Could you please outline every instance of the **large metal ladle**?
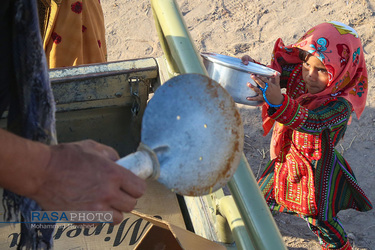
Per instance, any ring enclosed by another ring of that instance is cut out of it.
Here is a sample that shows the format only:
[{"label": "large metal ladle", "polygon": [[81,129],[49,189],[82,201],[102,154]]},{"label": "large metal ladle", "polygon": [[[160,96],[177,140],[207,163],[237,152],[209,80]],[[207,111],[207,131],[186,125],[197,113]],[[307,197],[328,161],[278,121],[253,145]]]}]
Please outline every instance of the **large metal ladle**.
[{"label": "large metal ladle", "polygon": [[179,194],[189,196],[199,196],[213,192],[222,187],[229,181],[239,164],[242,155],[244,134],[242,120],[233,100],[227,92],[215,81],[205,76],[197,74],[184,74],[172,78],[159,87],[149,102],[142,119],[141,143],[137,151],[117,161],[118,164],[128,169],[143,179],[154,178],[171,190]]}]

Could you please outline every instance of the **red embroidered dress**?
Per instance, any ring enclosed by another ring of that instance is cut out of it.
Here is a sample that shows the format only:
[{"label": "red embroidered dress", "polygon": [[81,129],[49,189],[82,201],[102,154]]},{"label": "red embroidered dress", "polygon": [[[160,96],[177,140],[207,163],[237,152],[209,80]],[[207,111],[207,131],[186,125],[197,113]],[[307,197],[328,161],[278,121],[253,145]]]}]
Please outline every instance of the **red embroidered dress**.
[{"label": "red embroidered dress", "polygon": [[287,90],[283,105],[269,117],[283,125],[275,127],[274,133],[278,134],[285,127],[289,128],[280,139],[283,146],[279,155],[269,163],[259,182],[263,193],[271,208],[283,212],[296,212],[302,215],[314,216],[321,220],[328,220],[333,217],[341,210],[349,208],[365,211],[372,209],[372,205],[356,181],[353,171],[344,159],[334,148],[345,133],[352,109],[351,103],[340,97],[333,97],[329,99],[321,106],[313,110],[309,110],[298,103],[295,99],[305,92],[303,81],[301,77],[301,64],[293,65],[288,81]]}]

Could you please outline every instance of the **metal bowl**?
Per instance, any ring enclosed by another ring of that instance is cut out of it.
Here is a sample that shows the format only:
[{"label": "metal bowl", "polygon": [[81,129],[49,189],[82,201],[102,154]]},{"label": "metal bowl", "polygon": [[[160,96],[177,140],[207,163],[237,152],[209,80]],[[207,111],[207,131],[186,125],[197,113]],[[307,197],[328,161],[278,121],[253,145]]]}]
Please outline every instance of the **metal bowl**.
[{"label": "metal bowl", "polygon": [[213,53],[201,53],[202,59],[205,66],[210,77],[224,87],[226,90],[232,97],[235,102],[247,105],[254,106],[261,104],[261,102],[247,100],[246,97],[251,97],[256,96],[256,93],[250,89],[247,85],[249,81],[253,86],[257,86],[256,84],[250,76],[252,73],[263,76],[269,77],[273,75],[276,71],[270,68],[254,63],[250,62],[246,65],[242,63],[241,59],[219,54]]}]

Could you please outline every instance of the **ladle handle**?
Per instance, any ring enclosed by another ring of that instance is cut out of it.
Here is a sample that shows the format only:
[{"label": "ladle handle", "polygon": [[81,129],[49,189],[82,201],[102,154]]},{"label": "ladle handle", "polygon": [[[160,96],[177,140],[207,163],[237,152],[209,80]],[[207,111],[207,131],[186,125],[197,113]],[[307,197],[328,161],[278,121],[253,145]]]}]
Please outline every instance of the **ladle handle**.
[{"label": "ladle handle", "polygon": [[152,158],[150,156],[146,151],[135,151],[137,152],[128,155],[118,160],[116,163],[129,170],[139,177],[145,180],[153,176],[154,170]]}]

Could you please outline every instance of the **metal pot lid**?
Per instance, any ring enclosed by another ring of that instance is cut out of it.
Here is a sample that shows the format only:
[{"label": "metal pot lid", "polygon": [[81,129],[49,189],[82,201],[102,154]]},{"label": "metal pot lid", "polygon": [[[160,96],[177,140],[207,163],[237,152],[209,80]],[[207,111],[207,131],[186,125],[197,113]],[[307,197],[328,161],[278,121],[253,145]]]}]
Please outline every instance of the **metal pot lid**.
[{"label": "metal pot lid", "polygon": [[201,56],[207,60],[233,69],[248,73],[252,73],[265,76],[272,76],[276,71],[272,69],[265,66],[263,66],[259,64],[250,62],[246,65],[242,63],[241,59],[224,55],[215,53],[201,53]]}]

